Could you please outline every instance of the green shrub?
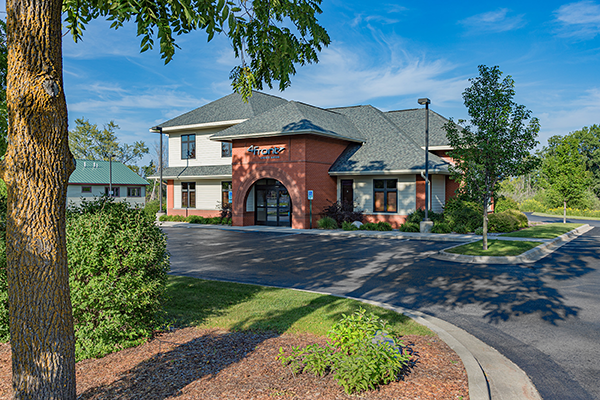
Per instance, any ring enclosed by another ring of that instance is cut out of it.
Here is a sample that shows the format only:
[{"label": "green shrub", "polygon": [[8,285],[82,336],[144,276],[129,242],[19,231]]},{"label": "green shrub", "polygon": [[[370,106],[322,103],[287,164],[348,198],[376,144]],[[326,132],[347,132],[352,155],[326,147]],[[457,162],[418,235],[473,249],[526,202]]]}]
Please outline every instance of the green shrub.
[{"label": "green shrub", "polygon": [[222,217],[210,217],[212,218],[207,218],[207,224],[211,224],[216,225],[221,224],[222,219],[220,218]]},{"label": "green shrub", "polygon": [[508,213],[493,213],[488,215],[488,232],[494,233],[507,232],[511,232],[519,229],[519,222],[517,218],[512,215]]},{"label": "green shrub", "polygon": [[505,213],[507,213],[511,215],[517,219],[518,221],[518,227],[519,229],[528,228],[529,226],[529,222],[527,216],[523,213],[515,209],[510,209],[505,211]]},{"label": "green shrub", "polygon": [[325,216],[317,221],[317,225],[319,229],[338,229],[338,225],[335,219]]},{"label": "green shrub", "polygon": [[380,231],[392,231],[393,229],[390,223],[382,221],[379,221],[377,224],[377,230]]},{"label": "green shrub", "polygon": [[441,234],[450,233],[452,232],[450,225],[444,222],[434,222],[434,224],[431,231],[433,233],[437,233]]},{"label": "green shrub", "polygon": [[368,222],[366,223],[365,223],[358,228],[361,230],[366,230],[373,231],[377,230],[377,225],[376,223]]},{"label": "green shrub", "polygon": [[474,233],[476,235],[483,235],[483,227],[480,227],[476,229]]},{"label": "green shrub", "polygon": [[460,233],[464,233],[457,230],[459,225],[461,231],[472,232],[483,225],[483,207],[476,203],[463,200],[456,196],[448,199],[444,208],[444,221],[449,224],[453,231]]},{"label": "green shrub", "polygon": [[534,199],[527,199],[522,202],[519,208],[521,211],[526,212],[544,212],[546,211],[546,207],[540,202]]},{"label": "green shrub", "polygon": [[338,227],[345,221],[350,222],[350,223],[356,221],[362,222],[364,219],[363,211],[356,209],[353,203],[347,202],[336,201],[324,207],[320,214],[323,217],[329,217],[334,219],[337,223]]},{"label": "green shrub", "polygon": [[180,222],[186,222],[186,217],[181,215],[166,215],[166,214],[159,217],[159,221],[163,221]]},{"label": "green shrub", "polygon": [[304,348],[294,347],[291,355],[286,356],[281,347],[278,358],[284,365],[289,365],[294,373],[303,372],[309,372],[319,376],[332,372],[335,380],[342,386],[347,394],[351,394],[373,389],[382,384],[387,384],[398,379],[400,373],[409,362],[410,356],[402,351],[401,342],[390,335],[385,328],[385,323],[373,314],[367,315],[365,310],[361,308],[353,314],[348,316],[344,314],[342,320],[335,325],[328,333],[328,343],[324,345],[313,344]]},{"label": "green shrub", "polygon": [[156,218],[156,215],[159,211],[160,200],[153,200],[151,201],[147,201],[145,206],[144,208],[144,212],[150,217],[154,219]]},{"label": "green shrub", "polygon": [[399,228],[399,231],[404,232],[420,232],[420,224],[405,221]]},{"label": "green shrub", "polygon": [[343,221],[342,224],[342,229],[345,231],[354,231],[360,229],[350,222],[346,221]]},{"label": "green shrub", "polygon": [[196,223],[201,224],[205,223],[205,218],[201,216],[195,215],[191,215],[186,218],[186,221],[190,223]]},{"label": "green shrub", "polygon": [[[420,222],[424,220],[425,216],[425,212],[424,209],[418,209],[408,215],[405,222],[420,224]],[[444,222],[444,217],[443,213],[436,213],[430,210],[428,212],[428,218],[435,223],[436,222]]]},{"label": "green shrub", "polygon": [[454,226],[453,231],[459,234],[467,234],[471,232],[468,227],[462,224],[458,224]]},{"label": "green shrub", "polygon": [[148,338],[161,322],[160,310],[169,267],[169,257],[166,248],[166,236],[142,210],[128,208],[126,203],[101,200],[104,204],[100,208],[93,202],[67,214],[67,249],[70,272],[70,282],[76,342],[76,356],[78,360],[101,356],[120,349],[136,345]]},{"label": "green shrub", "polygon": [[495,202],[494,207],[494,212],[496,213],[500,213],[510,209],[514,210],[518,210],[519,206],[518,202],[513,199],[509,197],[501,197]]}]

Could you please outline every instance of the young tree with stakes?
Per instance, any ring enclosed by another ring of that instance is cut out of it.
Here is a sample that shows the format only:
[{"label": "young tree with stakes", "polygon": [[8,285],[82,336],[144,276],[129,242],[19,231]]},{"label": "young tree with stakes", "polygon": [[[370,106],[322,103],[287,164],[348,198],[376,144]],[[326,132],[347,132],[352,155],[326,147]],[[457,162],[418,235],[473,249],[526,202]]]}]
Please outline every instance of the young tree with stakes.
[{"label": "young tree with stakes", "polygon": [[478,77],[470,79],[471,86],[463,92],[464,103],[470,117],[469,121],[459,120],[457,124],[451,119],[445,126],[449,143],[453,149],[449,154],[454,160],[455,164],[451,168],[452,178],[461,183],[460,190],[483,205],[483,249],[487,251],[487,211],[490,200],[496,191],[499,183],[507,177],[525,174],[537,166],[538,160],[529,153],[538,143],[536,139],[540,126],[537,118],[530,118],[531,112],[522,105],[518,105],[512,100],[515,94],[514,81],[510,75],[501,80],[502,73],[497,65],[491,68],[480,64]]},{"label": "young tree with stakes", "polygon": [[317,53],[331,41],[324,28],[319,25],[316,16],[320,12],[320,0],[233,0],[159,0],[144,2],[129,0],[7,0],[8,89],[7,94],[9,125],[7,153],[0,165],[0,176],[8,186],[7,241],[7,269],[14,397],[18,399],[76,399],[73,322],[70,299],[65,234],[66,191],[69,177],[75,167],[68,143],[67,111],[63,82],[62,51],[62,15],[66,26],[76,40],[81,38],[86,24],[96,17],[106,17],[115,29],[130,21],[136,24],[142,51],[151,49],[157,36],[162,59],[169,63],[176,49],[175,36],[198,29],[206,31],[209,40],[221,32],[229,38],[236,56],[242,59],[241,65],[234,68],[230,75],[234,89],[247,99],[253,88],[261,89],[264,82],[270,87],[277,80],[282,90],[290,85],[290,76],[295,73],[295,64],[318,62]]}]

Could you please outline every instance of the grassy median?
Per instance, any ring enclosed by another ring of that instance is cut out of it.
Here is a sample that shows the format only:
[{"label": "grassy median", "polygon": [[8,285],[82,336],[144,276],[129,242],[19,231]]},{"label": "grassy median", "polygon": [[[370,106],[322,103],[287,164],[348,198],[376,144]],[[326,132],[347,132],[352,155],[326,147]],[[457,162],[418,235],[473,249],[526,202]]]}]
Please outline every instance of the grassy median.
[{"label": "grassy median", "polygon": [[482,241],[473,242],[446,250],[446,252],[450,253],[474,256],[516,256],[534,248],[543,243],[539,242],[520,241],[490,240],[488,240],[488,250],[482,250]]},{"label": "grassy median", "polygon": [[251,285],[221,282],[174,276],[169,276],[167,292],[167,300],[164,309],[170,322],[176,327],[195,326],[203,328],[217,327],[233,331],[260,331],[271,330],[280,333],[311,333],[317,335],[325,335],[332,326],[341,319],[342,314],[351,314],[360,306],[389,322],[388,329],[398,335],[415,334],[425,336],[434,335],[431,331],[408,317],[382,308],[373,306],[356,301],[327,295]]},{"label": "grassy median", "polygon": [[571,231],[583,225],[578,223],[552,223],[550,224],[538,225],[525,229],[500,235],[506,237],[537,238],[544,239],[552,239]]}]

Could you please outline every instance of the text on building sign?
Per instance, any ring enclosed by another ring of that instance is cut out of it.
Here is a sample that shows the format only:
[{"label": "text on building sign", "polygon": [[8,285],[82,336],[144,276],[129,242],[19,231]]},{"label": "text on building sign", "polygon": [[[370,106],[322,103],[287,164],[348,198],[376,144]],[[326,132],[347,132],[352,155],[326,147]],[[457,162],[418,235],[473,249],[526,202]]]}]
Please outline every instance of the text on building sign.
[{"label": "text on building sign", "polygon": [[264,155],[275,154],[275,155],[279,154],[285,150],[285,147],[281,147],[273,146],[269,148],[261,148],[258,146],[251,145],[247,150],[247,152],[253,153],[255,155]]}]

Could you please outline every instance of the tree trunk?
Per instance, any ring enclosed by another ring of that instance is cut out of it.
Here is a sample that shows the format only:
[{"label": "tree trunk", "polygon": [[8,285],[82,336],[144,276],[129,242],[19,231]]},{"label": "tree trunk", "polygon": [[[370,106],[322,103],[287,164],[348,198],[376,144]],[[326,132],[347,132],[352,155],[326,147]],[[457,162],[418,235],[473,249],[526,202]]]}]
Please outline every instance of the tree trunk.
[{"label": "tree trunk", "polygon": [[563,203],[563,223],[567,224],[566,223],[566,199]]},{"label": "tree trunk", "polygon": [[75,399],[75,359],[73,322],[69,288],[65,228],[66,194],[68,179],[74,168],[74,161],[68,147],[67,112],[63,89],[62,66],[61,0],[7,0],[8,81],[7,88],[9,120],[8,149],[0,171],[8,189],[7,232],[7,270],[9,313],[12,354],[14,399]]},{"label": "tree trunk", "polygon": [[483,250],[488,250],[488,241],[487,234],[488,230],[487,203],[487,198],[484,203],[483,218],[483,231],[482,236],[483,234],[483,241],[482,239],[483,245]]}]

